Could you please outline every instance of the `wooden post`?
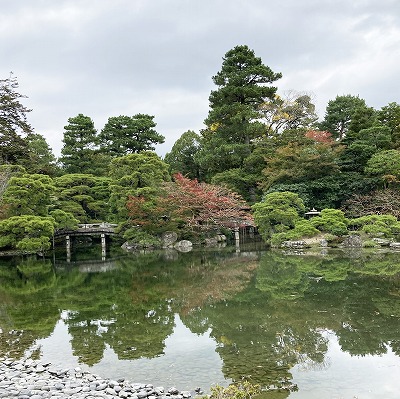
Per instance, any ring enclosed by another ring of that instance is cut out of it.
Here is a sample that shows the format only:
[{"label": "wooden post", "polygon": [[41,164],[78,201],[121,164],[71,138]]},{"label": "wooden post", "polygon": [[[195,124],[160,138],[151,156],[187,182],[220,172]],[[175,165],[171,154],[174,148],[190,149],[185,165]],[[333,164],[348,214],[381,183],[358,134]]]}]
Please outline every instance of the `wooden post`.
[{"label": "wooden post", "polygon": [[250,227],[249,228],[249,237],[253,239],[254,237],[254,227],[252,226]]},{"label": "wooden post", "polygon": [[102,260],[105,260],[106,254],[106,237],[104,233],[102,233],[101,236],[101,242],[102,250],[101,248],[102,254]]},{"label": "wooden post", "polygon": [[236,226],[234,229],[235,242],[236,252],[240,252],[240,240],[239,227]]},{"label": "wooden post", "polygon": [[70,262],[71,258],[71,244],[70,237],[68,234],[66,237],[66,244],[67,258],[67,262]]}]

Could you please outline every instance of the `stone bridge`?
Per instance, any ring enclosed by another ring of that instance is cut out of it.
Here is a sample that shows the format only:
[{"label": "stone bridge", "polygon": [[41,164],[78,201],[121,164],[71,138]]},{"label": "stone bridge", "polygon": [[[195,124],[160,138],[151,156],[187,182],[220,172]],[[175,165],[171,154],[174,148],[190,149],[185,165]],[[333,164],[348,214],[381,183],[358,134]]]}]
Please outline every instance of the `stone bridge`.
[{"label": "stone bridge", "polygon": [[64,229],[56,230],[54,234],[55,238],[61,237],[72,236],[95,235],[102,235],[100,234],[111,235],[116,234],[115,229],[118,225],[102,222],[100,223],[95,223],[79,224],[77,229],[70,230]]},{"label": "stone bridge", "polygon": [[67,259],[69,259],[71,255],[71,237],[84,236],[101,236],[102,256],[105,257],[106,253],[106,236],[115,235],[115,229],[118,225],[104,222],[100,223],[94,223],[78,224],[78,228],[73,230],[69,230],[65,229],[56,230],[54,234],[54,238],[65,237],[67,254]]}]

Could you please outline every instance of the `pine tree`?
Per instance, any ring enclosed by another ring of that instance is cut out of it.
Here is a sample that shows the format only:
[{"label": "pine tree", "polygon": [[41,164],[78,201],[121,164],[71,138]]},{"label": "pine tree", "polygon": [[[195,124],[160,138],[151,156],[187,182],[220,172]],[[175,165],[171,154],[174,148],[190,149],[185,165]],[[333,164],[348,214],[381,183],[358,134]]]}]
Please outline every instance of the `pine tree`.
[{"label": "pine tree", "polygon": [[98,140],[97,137],[97,132],[91,118],[82,114],[79,114],[75,117],[68,118],[68,125],[65,126],[64,136],[63,141],[64,145],[61,151],[62,155],[60,159],[66,173],[92,173],[93,159],[95,153]]},{"label": "pine tree", "polygon": [[9,78],[0,80],[0,163],[18,163],[18,160],[26,156],[27,150],[27,146],[21,134],[26,134],[30,133],[34,130],[27,121],[27,113],[31,111],[23,105],[20,100],[27,97],[17,92],[19,86],[16,77],[11,73]]}]

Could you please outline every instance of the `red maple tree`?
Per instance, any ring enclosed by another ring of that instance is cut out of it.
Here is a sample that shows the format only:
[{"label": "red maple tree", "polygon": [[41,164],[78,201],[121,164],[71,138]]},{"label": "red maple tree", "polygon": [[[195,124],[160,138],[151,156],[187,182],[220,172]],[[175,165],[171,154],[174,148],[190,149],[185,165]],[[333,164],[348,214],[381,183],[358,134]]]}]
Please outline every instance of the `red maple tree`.
[{"label": "red maple tree", "polygon": [[232,227],[246,225],[253,225],[253,220],[246,202],[236,193],[223,186],[219,186],[190,179],[179,173],[174,175],[174,181],[165,183],[160,191],[160,195],[152,201],[152,206],[142,197],[131,197],[127,205],[132,222],[144,227],[151,223],[161,224],[166,223],[179,222],[192,230],[206,230],[216,227]]},{"label": "red maple tree", "polygon": [[312,130],[310,130],[306,132],[305,136],[308,138],[312,139],[317,142],[322,143],[333,143],[334,141],[330,132],[326,131]]}]

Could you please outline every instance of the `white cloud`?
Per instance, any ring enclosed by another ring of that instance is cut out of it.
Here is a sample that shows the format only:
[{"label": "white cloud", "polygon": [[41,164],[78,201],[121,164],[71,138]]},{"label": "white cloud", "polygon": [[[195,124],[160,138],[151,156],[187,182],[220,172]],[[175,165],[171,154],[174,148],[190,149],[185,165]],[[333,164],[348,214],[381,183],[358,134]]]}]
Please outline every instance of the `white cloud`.
[{"label": "white cloud", "polygon": [[205,0],[198,2],[179,0],[130,1],[126,0],[37,0],[21,0],[3,5],[0,18],[1,52],[0,78],[5,78],[12,69],[20,82],[20,92],[29,96],[26,104],[34,110],[28,117],[38,133],[45,135],[56,154],[60,153],[63,128],[68,118],[83,113],[91,117],[100,131],[108,117],[123,114],[147,113],[155,116],[159,132],[166,137],[166,143],[156,150],[163,156],[185,130],[201,130],[208,111],[208,95],[214,87],[211,78],[220,68],[225,52],[239,44],[246,44],[275,71],[283,73],[283,78],[276,83],[279,93],[289,89],[314,93],[319,114],[323,114],[327,101],[341,94],[360,95],[371,106],[380,107],[398,99],[400,88],[397,77],[400,60],[400,3],[396,0],[358,0],[350,2],[346,0],[322,2],[316,0],[268,2],[261,0]]}]

